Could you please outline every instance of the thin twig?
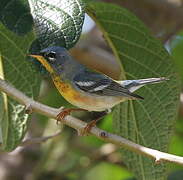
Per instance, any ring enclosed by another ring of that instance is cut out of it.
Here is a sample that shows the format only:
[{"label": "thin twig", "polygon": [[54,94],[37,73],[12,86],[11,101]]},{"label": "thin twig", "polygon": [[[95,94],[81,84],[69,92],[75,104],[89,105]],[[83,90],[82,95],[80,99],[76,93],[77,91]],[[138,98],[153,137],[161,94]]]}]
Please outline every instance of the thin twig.
[{"label": "thin twig", "polygon": [[54,133],[53,135],[40,137],[32,138],[27,139],[23,141],[22,142],[20,145],[21,146],[28,146],[29,145],[42,143],[48,140],[58,136],[61,134],[61,131]]},{"label": "thin twig", "polygon": [[[155,163],[158,163],[166,161],[169,162],[173,162],[177,164],[183,165],[183,157],[178,156],[162,152],[157,150],[142,146],[117,135],[107,132],[96,127],[94,127],[90,130],[90,134],[95,136],[107,142],[110,142],[122,148],[125,148],[131,151],[142,155],[151,158],[155,160]],[[6,82],[0,78],[0,90],[4,92],[9,96],[10,96],[19,102],[27,107],[31,107],[33,111],[42,114],[51,118],[56,118],[57,114],[59,113],[60,109],[50,108],[52,107],[47,106],[35,101],[28,97],[18,90],[10,85]],[[84,122],[71,116],[66,116],[63,123],[77,130],[77,131],[81,131],[84,129],[83,128],[88,124]]]}]

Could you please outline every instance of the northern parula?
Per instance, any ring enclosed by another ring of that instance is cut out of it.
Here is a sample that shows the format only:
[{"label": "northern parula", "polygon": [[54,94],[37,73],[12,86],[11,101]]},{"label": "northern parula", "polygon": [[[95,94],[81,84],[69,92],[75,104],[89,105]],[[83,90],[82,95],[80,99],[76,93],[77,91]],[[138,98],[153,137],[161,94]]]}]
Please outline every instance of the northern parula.
[{"label": "northern parula", "polygon": [[[95,111],[104,111],[109,110],[114,106],[126,100],[133,99],[142,99],[144,98],[132,92],[147,84],[159,83],[168,79],[163,77],[157,78],[150,78],[146,79],[132,80],[116,81],[105,75],[90,69],[84,65],[75,60],[68,52],[65,48],[61,47],[53,46],[42,50],[39,54],[35,55],[30,55],[38,60],[46,69],[50,74],[53,81],[58,90],[61,94],[67,101],[81,109],[76,108],[66,109],[59,113],[58,118],[62,119],[72,111],[82,110]],[[96,119],[89,125],[92,126],[96,123]]]}]

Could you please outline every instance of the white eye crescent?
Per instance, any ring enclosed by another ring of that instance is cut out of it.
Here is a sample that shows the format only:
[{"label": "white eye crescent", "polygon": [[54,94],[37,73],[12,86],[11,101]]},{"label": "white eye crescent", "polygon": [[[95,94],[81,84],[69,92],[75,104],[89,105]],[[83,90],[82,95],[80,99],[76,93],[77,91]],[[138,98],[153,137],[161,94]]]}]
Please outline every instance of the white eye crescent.
[{"label": "white eye crescent", "polygon": [[52,62],[54,62],[56,59],[56,53],[55,52],[51,52],[47,54],[46,57]]},{"label": "white eye crescent", "polygon": [[57,59],[49,57],[49,59],[52,63],[53,62]]}]

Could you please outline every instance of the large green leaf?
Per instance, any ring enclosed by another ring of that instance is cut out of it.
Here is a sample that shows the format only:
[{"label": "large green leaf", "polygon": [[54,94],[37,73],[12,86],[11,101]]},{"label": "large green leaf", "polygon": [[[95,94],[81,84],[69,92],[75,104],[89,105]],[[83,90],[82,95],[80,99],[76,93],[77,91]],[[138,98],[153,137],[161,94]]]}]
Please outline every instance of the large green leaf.
[{"label": "large green leaf", "polygon": [[61,46],[65,47],[69,49],[69,48],[73,47],[78,40],[80,36],[84,19],[84,6],[81,0],[54,0],[56,1],[48,0],[29,0],[29,2],[31,6],[33,18],[34,18],[35,30],[37,37],[36,41],[33,43],[32,50],[37,52],[41,49],[45,48],[49,46],[55,46],[53,45]]},{"label": "large green leaf", "polygon": [[[7,118],[6,112],[5,105],[4,99],[5,101],[3,93],[0,92],[0,126],[1,124],[0,129],[0,143],[2,146],[3,138],[3,134],[5,134],[6,129],[5,128],[1,128],[3,127],[2,123],[5,122],[6,122],[8,121],[3,119]],[[3,126],[6,127],[8,126]]]},{"label": "large green leaf", "polygon": [[[172,131],[172,127],[176,116],[179,96],[179,92],[178,81],[174,71],[174,67],[171,59],[169,55],[158,40],[151,36],[148,30],[143,23],[130,12],[122,8],[115,5],[103,3],[97,3],[89,3],[87,9],[88,13],[95,21],[103,33],[105,38],[109,44],[117,58],[121,63],[123,71],[122,78],[131,79],[135,79],[155,77],[166,77],[171,79],[164,83],[153,85],[148,85],[139,90],[138,94],[144,97],[146,100],[129,101],[122,103],[115,108],[114,119],[114,124],[117,130],[118,134],[139,144],[166,152],[168,147],[170,135]],[[155,165],[154,161],[123,149],[122,152],[124,156],[124,161],[127,165],[134,173],[138,180],[161,180],[166,179],[165,172],[166,174],[166,168],[165,164]]]},{"label": "large green leaf", "polygon": [[[4,26],[0,23],[0,56],[1,54],[0,63],[0,73],[1,77],[8,81],[16,87],[27,95],[31,97],[35,97],[38,93],[40,81],[36,73],[32,69],[30,63],[25,58],[30,45],[34,38],[33,33],[29,33],[24,36],[19,36],[10,31]],[[24,107],[13,100],[9,97],[5,95],[1,96],[1,105],[1,118],[0,116],[1,121],[0,128],[2,140],[1,150],[10,151],[17,147],[17,146],[21,141],[26,131],[27,125],[28,115],[24,113]]]},{"label": "large green leaf", "polygon": [[24,35],[28,32],[32,30],[33,22],[33,20],[30,11],[29,5],[27,0],[1,0],[0,7],[0,20],[3,24],[5,26],[12,31],[18,34],[19,35]]},{"label": "large green leaf", "polygon": [[183,54],[183,32],[182,32],[178,34],[175,38],[170,44],[170,48],[172,53],[173,59],[177,68],[177,69],[181,76],[181,79],[183,79],[183,58],[182,60]]}]

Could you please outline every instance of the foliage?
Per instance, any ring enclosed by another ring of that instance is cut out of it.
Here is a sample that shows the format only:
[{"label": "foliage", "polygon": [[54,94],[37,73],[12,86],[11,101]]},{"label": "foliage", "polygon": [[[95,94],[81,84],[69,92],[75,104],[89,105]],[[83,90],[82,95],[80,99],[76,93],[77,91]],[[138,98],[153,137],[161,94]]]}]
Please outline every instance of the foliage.
[{"label": "foliage", "polygon": [[[100,29],[106,41],[121,65],[122,72],[121,79],[134,79],[154,77],[168,77],[170,80],[164,83],[155,85],[148,85],[137,92],[146,99],[143,101],[129,101],[121,104],[114,109],[114,116],[109,114],[99,126],[109,131],[113,131],[112,122],[118,134],[133,141],[142,145],[163,151],[168,151],[168,147],[170,140],[178,109],[179,97],[179,80],[175,72],[178,71],[182,76],[182,39],[175,40],[169,47],[171,51],[178,69],[176,70],[169,54],[158,40],[152,36],[147,27],[134,15],[124,8],[111,4],[85,0],[86,6],[86,11],[94,20]],[[54,1],[48,0],[31,0],[11,1],[2,0],[0,7],[0,77],[4,79],[29,96],[35,99],[40,93],[39,100],[51,106],[58,107],[62,105],[66,107],[71,107],[52,86],[48,79],[49,84],[47,89],[45,83],[41,83],[41,79],[38,72],[36,72],[31,59],[26,58],[27,52],[34,53],[48,46],[56,45],[63,46],[69,49],[75,45],[80,36],[84,19],[85,7],[84,3],[80,0],[58,0]],[[105,143],[93,137],[76,137],[70,129],[66,129],[60,136],[43,145],[38,153],[36,164],[33,169],[34,178],[53,178],[62,174],[63,178],[70,179],[92,179],[97,178],[101,180],[123,180],[133,177],[132,172],[138,180],[144,179],[157,180],[166,179],[167,168],[165,164],[155,165],[153,161],[131,152],[124,150],[120,154],[117,149],[106,157],[104,151]],[[0,132],[1,150],[6,151],[12,151],[20,144],[25,134],[28,130],[33,133],[36,129],[28,129],[28,115],[24,113],[24,107],[7,96],[3,93],[0,93]],[[44,121],[48,118],[37,116],[36,128],[43,136],[45,128],[45,134],[54,132],[59,128],[49,121]],[[182,146],[180,133],[171,140],[170,152],[183,154],[183,151],[173,145],[176,143]],[[180,117],[177,125],[176,132],[183,132]],[[81,117],[87,118],[91,115],[81,114],[75,114]],[[180,168],[181,167],[169,167],[169,171]],[[39,63],[38,68],[44,69]],[[98,155],[103,152],[102,158]],[[127,170],[123,163],[129,168]],[[179,37],[183,37],[181,33]]]},{"label": "foliage", "polygon": [[[29,62],[25,58],[26,55],[31,43],[34,38],[32,31],[28,33],[22,37],[17,35],[10,31],[1,24],[0,27],[0,56],[1,54],[0,63],[0,76],[8,81],[20,90],[24,92],[31,97],[36,97],[38,93],[40,81],[36,73],[32,69]],[[24,107],[13,100],[9,97],[3,94],[3,104],[4,108],[1,110],[5,111],[1,114],[4,116],[0,118],[1,122],[2,150],[9,151],[14,150],[21,141],[27,129],[28,117],[27,113],[25,115]]]},{"label": "foliage", "polygon": [[180,74],[180,77],[183,78],[183,64],[182,57],[183,41],[183,32],[178,34],[177,35],[175,38],[170,44],[172,55],[174,59],[175,64],[177,68],[177,70]]},{"label": "foliage", "polygon": [[[0,31],[1,35],[0,40],[1,70],[0,75],[20,90],[33,97],[37,97],[40,84],[40,79],[36,73],[35,73],[30,64],[25,58],[32,42],[35,39],[33,30],[31,32],[32,17],[29,9],[27,5],[24,1],[11,1],[7,4],[4,0],[1,6],[1,18],[2,24],[0,24]],[[83,13],[82,6],[75,1],[69,1],[69,5],[67,8],[64,4],[67,4],[67,1],[63,4],[59,7],[51,5],[49,7],[49,2],[37,1],[33,0],[29,2],[34,8],[32,12],[34,19],[37,37],[33,44],[35,45],[35,42],[39,42],[40,47],[48,46],[56,40],[48,34],[48,30],[53,30],[55,38],[58,36],[60,41],[67,47],[74,45],[79,37],[84,18],[83,17]],[[2,146],[2,150],[10,151],[17,147],[17,146],[21,141],[27,129],[27,121],[28,115],[24,113],[24,107],[18,104],[5,95],[3,99],[4,103],[4,117],[1,118]],[[48,16],[44,10],[48,11],[49,10],[56,15],[49,18],[44,16]],[[23,24],[28,20],[28,26]],[[44,41],[39,40],[44,36]],[[59,22],[56,21],[56,17],[58,19],[59,14]],[[48,37],[52,39],[48,43]],[[45,34],[43,34],[43,25]],[[58,27],[61,22],[62,26]],[[15,13],[15,17],[11,15]],[[44,8],[48,6],[48,9]],[[9,31],[13,29],[13,32]]]},{"label": "foliage", "polygon": [[[177,85],[177,78],[175,74],[174,66],[169,55],[159,41],[152,37],[145,26],[133,15],[126,10],[120,7],[103,3],[90,3],[88,9],[89,14],[94,18],[102,31],[106,40],[116,56],[121,62],[123,70],[122,78],[129,79],[136,79],[152,77],[167,77],[171,80],[166,83],[159,84],[156,86],[147,86],[138,91],[145,97],[145,101],[129,101],[122,103],[115,109],[114,118],[114,125],[115,125],[119,135],[120,135],[145,146],[167,152],[173,124],[177,112],[179,92],[179,89]],[[166,172],[166,165],[156,166],[153,161],[123,149],[124,159],[130,169],[137,175],[138,179],[164,179],[164,175]]]}]

